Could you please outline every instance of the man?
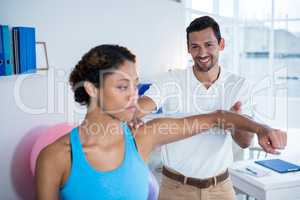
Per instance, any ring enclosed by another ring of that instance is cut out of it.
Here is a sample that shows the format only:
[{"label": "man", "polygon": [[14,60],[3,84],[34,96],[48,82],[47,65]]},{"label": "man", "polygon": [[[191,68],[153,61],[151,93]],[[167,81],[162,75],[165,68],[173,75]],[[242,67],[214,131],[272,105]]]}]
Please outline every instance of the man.
[{"label": "man", "polygon": [[[137,117],[141,117],[150,112],[158,108],[162,107],[165,114],[173,115],[177,113],[181,113],[185,115],[205,113],[219,109],[230,110],[244,114],[251,115],[250,107],[247,108],[249,97],[249,87],[244,78],[238,76],[228,72],[219,66],[219,52],[223,50],[225,45],[224,40],[221,35],[217,22],[209,16],[205,16],[196,19],[186,28],[188,53],[192,56],[194,63],[193,67],[182,71],[171,71],[156,80],[151,87],[138,102],[142,112],[137,113]],[[240,147],[245,148],[249,146],[253,137],[252,133],[243,132],[238,130],[233,130],[231,134],[227,134],[219,129],[210,129],[206,134],[198,135],[182,141],[166,145],[161,148],[161,153],[163,164],[163,174],[159,197],[160,200],[192,199],[229,200],[235,199],[235,196],[231,181],[228,177],[228,167],[233,162],[232,143],[232,138]]]}]

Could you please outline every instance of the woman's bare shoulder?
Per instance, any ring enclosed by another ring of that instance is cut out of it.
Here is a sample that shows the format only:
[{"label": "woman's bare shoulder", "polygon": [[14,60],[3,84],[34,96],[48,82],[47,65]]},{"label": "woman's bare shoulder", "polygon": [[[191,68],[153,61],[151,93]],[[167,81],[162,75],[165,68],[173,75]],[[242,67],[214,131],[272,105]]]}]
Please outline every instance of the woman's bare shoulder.
[{"label": "woman's bare shoulder", "polygon": [[69,138],[70,134],[66,134],[58,139],[54,142],[48,145],[44,148],[43,148],[38,157],[37,163],[41,165],[41,166],[51,164],[51,166],[57,169],[59,169],[64,170],[70,160],[70,153],[71,149],[70,144],[70,140]]},{"label": "woman's bare shoulder", "polygon": [[51,195],[56,197],[58,194],[58,189],[62,183],[66,179],[64,178],[71,161],[70,149],[70,145],[69,134],[68,134],[58,139],[54,142],[45,147],[40,153],[38,157],[36,166],[35,175],[36,182],[37,188],[37,193],[38,199],[43,199],[44,195]]}]

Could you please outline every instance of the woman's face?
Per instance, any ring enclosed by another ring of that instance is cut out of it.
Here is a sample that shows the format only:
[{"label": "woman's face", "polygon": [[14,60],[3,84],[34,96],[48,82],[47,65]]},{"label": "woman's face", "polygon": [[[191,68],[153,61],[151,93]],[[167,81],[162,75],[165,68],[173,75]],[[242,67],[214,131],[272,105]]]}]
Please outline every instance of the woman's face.
[{"label": "woman's face", "polygon": [[104,82],[99,84],[103,86],[101,88],[100,86],[98,104],[103,111],[123,121],[128,121],[132,120],[135,112],[137,108],[138,90],[137,85],[138,87],[138,76],[135,63],[130,61],[126,61],[116,70],[115,70],[110,74],[105,75],[105,78],[99,80],[104,80]]}]

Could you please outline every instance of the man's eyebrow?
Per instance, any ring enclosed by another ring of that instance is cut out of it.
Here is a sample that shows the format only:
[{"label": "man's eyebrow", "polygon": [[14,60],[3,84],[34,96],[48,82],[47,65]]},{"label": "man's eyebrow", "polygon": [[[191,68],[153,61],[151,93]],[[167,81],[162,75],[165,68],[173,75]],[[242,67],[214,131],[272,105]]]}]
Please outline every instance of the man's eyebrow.
[{"label": "man's eyebrow", "polygon": [[206,43],[217,43],[217,41],[215,40],[210,40],[208,41],[204,42]]}]

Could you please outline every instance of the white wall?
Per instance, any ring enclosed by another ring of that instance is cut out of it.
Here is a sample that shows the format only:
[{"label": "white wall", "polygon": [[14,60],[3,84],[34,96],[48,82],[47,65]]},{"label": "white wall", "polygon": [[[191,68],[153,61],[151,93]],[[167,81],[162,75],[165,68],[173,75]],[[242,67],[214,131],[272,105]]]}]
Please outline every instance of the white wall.
[{"label": "white wall", "polygon": [[108,1],[100,0],[81,1],[61,0],[46,0],[42,1],[34,0],[20,1],[14,0],[1,3],[1,16],[0,23],[12,25],[25,25],[37,27],[37,40],[46,41],[48,46],[50,62],[51,66],[67,68],[71,68],[86,51],[97,44],[108,43],[118,43],[128,47],[139,56],[142,76],[156,74],[160,71],[165,70],[169,67],[179,67],[183,64],[185,45],[185,38],[184,34],[185,30],[184,5],[168,0],[112,0]]},{"label": "white wall", "polygon": [[0,158],[1,162],[0,169],[0,199],[14,200],[23,199],[33,199],[32,185],[33,181],[29,171],[29,159],[30,149],[37,135],[38,130],[48,125],[66,121],[78,121],[83,117],[84,109],[74,111],[72,95],[66,81],[70,70],[83,54],[93,46],[104,43],[115,43],[127,46],[138,56],[141,75],[144,79],[173,67],[182,67],[185,60],[185,22],[183,5],[169,0],[96,0],[86,1],[56,0],[45,0],[41,1],[35,0],[20,1],[16,0],[1,2],[0,13],[0,24],[7,24],[11,26],[33,26],[37,28],[37,40],[47,42],[49,59],[51,68],[47,73],[41,73],[33,75],[25,75],[5,77],[0,77],[0,89],[1,93],[0,104],[0,131],[1,135]]}]

